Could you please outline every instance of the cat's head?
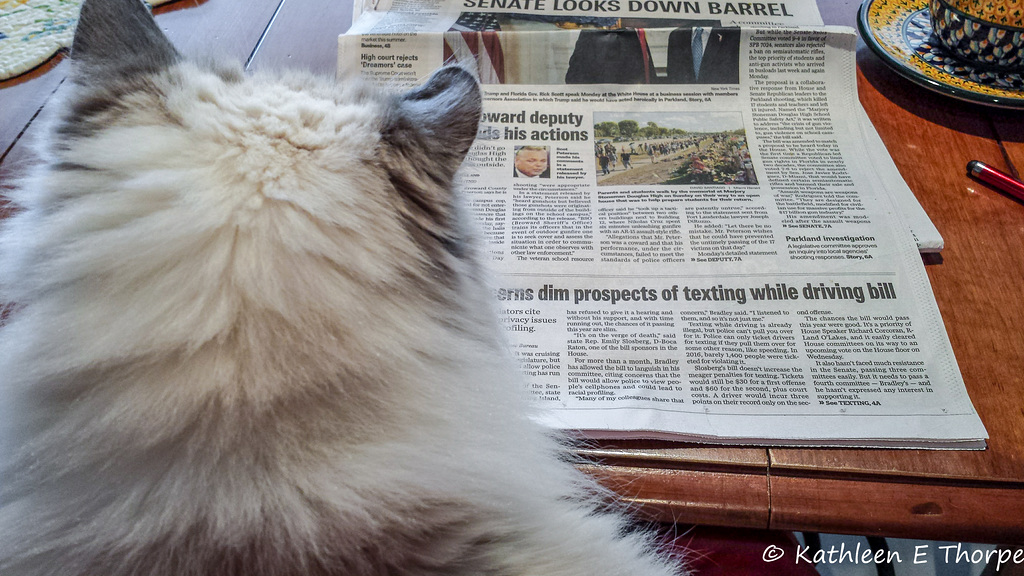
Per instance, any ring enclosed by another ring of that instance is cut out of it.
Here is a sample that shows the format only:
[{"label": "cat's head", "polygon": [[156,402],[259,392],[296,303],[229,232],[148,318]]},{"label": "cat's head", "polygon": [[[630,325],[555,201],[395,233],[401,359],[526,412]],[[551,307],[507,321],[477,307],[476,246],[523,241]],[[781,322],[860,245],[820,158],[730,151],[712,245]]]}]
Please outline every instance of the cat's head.
[{"label": "cat's head", "polygon": [[[421,86],[402,94],[386,94],[354,81],[323,79],[300,73],[247,75],[240,66],[206,65],[183,58],[160,30],[140,0],[86,0],[71,50],[72,72],[63,116],[57,120],[49,147],[57,185],[48,187],[56,203],[90,202],[106,214],[82,225],[107,234],[98,254],[109,247],[120,259],[91,265],[154,271],[188,261],[197,286],[229,282],[244,294],[286,307],[298,284],[310,288],[307,300],[321,298],[347,282],[360,282],[369,293],[425,272],[435,274],[460,256],[461,234],[452,195],[453,178],[474,139],[480,115],[481,99],[476,79],[462,68],[442,68]],[[289,287],[282,286],[282,270],[294,270]],[[120,242],[125,250],[115,251],[109,243]]]}]

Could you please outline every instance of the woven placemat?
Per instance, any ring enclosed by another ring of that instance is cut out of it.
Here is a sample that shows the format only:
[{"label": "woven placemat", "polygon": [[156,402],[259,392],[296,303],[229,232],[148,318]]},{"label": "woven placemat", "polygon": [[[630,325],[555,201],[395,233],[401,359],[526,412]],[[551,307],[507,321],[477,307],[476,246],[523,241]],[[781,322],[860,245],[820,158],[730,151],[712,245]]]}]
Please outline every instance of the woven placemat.
[{"label": "woven placemat", "polygon": [[[0,0],[0,80],[5,80],[26,72],[46,62],[60,50],[71,44],[82,0]],[[163,4],[173,0],[154,0],[146,2],[151,6]]]}]

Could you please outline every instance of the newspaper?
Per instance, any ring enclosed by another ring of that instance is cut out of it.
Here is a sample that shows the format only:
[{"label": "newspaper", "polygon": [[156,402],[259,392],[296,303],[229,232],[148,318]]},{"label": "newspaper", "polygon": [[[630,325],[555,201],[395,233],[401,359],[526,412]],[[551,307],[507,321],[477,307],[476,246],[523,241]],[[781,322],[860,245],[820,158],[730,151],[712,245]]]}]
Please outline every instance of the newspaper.
[{"label": "newspaper", "polygon": [[[638,29],[625,11],[646,5],[628,0],[574,0],[623,12],[620,16],[551,15],[573,0],[495,0],[465,0],[458,6],[438,1],[403,4],[403,12],[366,10],[340,44],[339,71],[396,86],[417,84],[445,61],[464,61],[478,68],[485,100],[481,128],[460,178],[471,210],[477,215],[499,284],[495,289],[502,320],[547,424],[600,438],[665,438],[729,444],[955,448],[983,448],[987,434],[968,397],[917,250],[919,210],[857,102],[854,54],[857,36],[849,28],[823,27],[813,2],[757,3],[677,2],[708,20],[651,19]],[[700,49],[727,64],[715,70],[680,64],[682,54]],[[708,11],[739,6],[761,6],[761,13],[729,16]],[[461,12],[485,4],[515,6],[527,12]]]},{"label": "newspaper", "polygon": [[688,26],[705,21],[713,21],[724,27],[786,27],[819,26],[823,23],[815,0],[787,0],[780,2],[746,2],[711,0],[354,0],[353,24],[346,35],[434,32],[454,30],[480,31],[479,20],[492,16],[497,17],[503,31],[524,31],[549,30],[552,25],[565,29],[607,26],[609,21],[618,20],[613,26],[629,28],[643,28],[674,27],[677,23]]},{"label": "newspaper", "polygon": [[[484,53],[481,69],[483,79],[512,84],[562,84],[568,63],[563,42],[556,53],[539,55],[537,50],[509,40],[499,54],[488,50],[486,42],[497,42],[489,32],[498,30],[529,44],[533,33],[603,27],[656,29],[647,37],[654,74],[667,81],[668,31],[658,29],[709,24],[713,27],[806,27],[823,25],[814,0],[789,0],[785,2],[740,2],[661,0],[461,0],[355,0],[353,25],[341,42],[351,55],[357,53],[364,58],[357,62],[339,58],[339,71],[372,77],[396,87],[415,83],[455,54],[436,52],[436,40],[418,39],[392,47],[388,36],[450,31],[481,32],[472,48],[463,40],[452,38],[450,44],[462,52],[461,57]],[[859,129],[867,141],[868,164],[888,173],[881,183],[903,213],[922,254],[942,251],[943,239],[893,165],[883,143],[857,102]],[[500,73],[490,63],[491,58],[502,60]],[[356,46],[353,37],[370,36]],[[750,63],[754,68],[765,65],[751,58]],[[575,36],[557,35],[575,42]],[[800,56],[788,52],[786,58]],[[419,47],[430,51],[416,53]]]}]

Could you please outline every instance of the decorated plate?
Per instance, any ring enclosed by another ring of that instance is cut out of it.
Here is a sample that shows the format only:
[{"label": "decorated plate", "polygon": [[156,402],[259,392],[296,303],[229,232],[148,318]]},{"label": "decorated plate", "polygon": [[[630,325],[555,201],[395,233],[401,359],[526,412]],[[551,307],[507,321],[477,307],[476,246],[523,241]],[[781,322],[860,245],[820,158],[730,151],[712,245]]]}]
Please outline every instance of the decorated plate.
[{"label": "decorated plate", "polygon": [[895,71],[913,82],[927,88],[958,99],[1005,108],[1024,109],[1024,72],[999,72],[977,68],[955,58],[933,37],[928,8],[928,0],[865,0],[859,10],[858,25],[865,42]]}]

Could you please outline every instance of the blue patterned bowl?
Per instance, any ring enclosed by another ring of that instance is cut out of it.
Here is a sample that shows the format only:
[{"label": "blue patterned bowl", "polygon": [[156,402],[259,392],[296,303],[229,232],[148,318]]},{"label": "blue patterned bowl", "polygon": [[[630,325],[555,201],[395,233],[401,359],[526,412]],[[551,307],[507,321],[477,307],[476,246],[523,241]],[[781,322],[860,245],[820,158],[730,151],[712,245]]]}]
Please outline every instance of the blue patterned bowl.
[{"label": "blue patterned bowl", "polygon": [[1024,3],[1020,0],[930,0],[930,12],[932,27],[937,38],[954,56],[977,66],[998,70],[1009,70],[1024,69]]}]

